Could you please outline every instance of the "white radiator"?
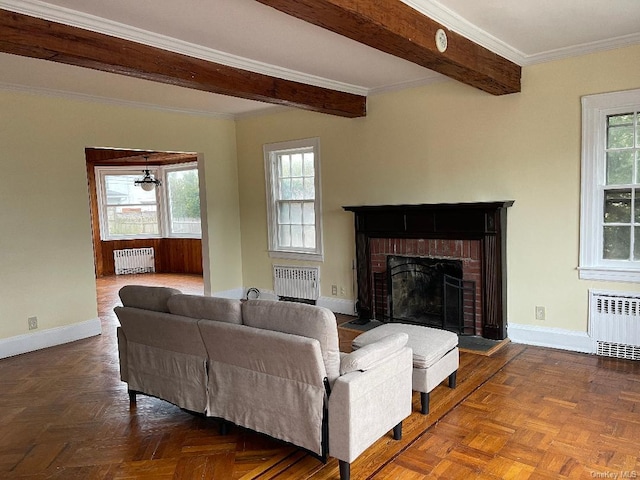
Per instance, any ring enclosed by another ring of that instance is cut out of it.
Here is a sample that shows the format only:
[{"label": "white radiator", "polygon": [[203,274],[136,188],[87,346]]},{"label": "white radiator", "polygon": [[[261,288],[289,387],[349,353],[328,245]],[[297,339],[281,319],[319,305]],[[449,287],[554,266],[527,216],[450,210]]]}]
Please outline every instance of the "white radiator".
[{"label": "white radiator", "polygon": [[319,298],[319,291],[320,287],[319,276],[319,267],[313,267],[285,266],[273,265],[274,281],[274,288],[276,296],[293,299],[316,300]]},{"label": "white radiator", "polygon": [[600,292],[589,290],[590,299],[589,314],[589,331],[594,344],[594,351],[597,355],[627,359],[640,360],[640,295],[633,293]]},{"label": "white radiator", "polygon": [[136,248],[130,249],[114,250],[115,272],[116,275],[125,274],[150,273],[155,272],[155,264],[154,251],[153,247],[148,247],[144,248]]}]

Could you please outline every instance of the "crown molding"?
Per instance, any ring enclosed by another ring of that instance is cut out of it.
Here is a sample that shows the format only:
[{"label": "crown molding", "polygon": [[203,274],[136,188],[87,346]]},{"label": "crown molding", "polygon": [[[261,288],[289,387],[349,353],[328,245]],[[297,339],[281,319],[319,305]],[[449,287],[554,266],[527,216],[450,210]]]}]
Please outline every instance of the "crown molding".
[{"label": "crown molding", "polygon": [[381,87],[375,87],[369,90],[369,96],[392,92],[434,84],[453,80],[441,74],[436,75],[428,78],[426,78],[401,82]]},{"label": "crown molding", "polygon": [[640,33],[636,33],[596,42],[587,43],[575,46],[543,52],[539,54],[526,56],[526,65],[533,65],[573,57],[626,47],[640,44]]},{"label": "crown molding", "polygon": [[200,110],[181,108],[142,102],[137,102],[119,99],[112,97],[107,97],[85,94],[63,90],[51,89],[0,82],[0,91],[6,91],[46,96],[69,99],[79,101],[92,102],[111,105],[160,111],[170,113],[174,113],[208,117],[229,120],[235,120],[239,114],[229,114]]},{"label": "crown molding", "polygon": [[451,30],[509,60],[521,66],[527,66],[584,55],[633,45],[640,44],[640,33],[558,49],[536,54],[528,55],[514,48],[474,25],[456,13],[433,0],[400,0],[404,3],[445,26]]},{"label": "crown molding", "polygon": [[366,96],[369,92],[367,88],[312,75],[245,58],[145,30],[82,12],[48,4],[37,0],[0,0],[0,7],[10,11],[104,34],[204,60],[229,66],[240,69],[315,86],[362,96]]}]

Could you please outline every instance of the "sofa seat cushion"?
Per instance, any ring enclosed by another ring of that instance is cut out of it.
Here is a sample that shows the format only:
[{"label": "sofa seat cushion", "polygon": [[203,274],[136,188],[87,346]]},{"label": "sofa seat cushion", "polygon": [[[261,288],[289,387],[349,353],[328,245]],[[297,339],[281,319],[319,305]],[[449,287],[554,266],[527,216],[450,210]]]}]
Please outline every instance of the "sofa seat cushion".
[{"label": "sofa seat cushion", "polygon": [[422,326],[398,323],[387,323],[366,332],[355,338],[352,343],[352,348],[357,349],[379,340],[384,337],[393,333],[402,332],[408,334],[408,339],[407,346],[413,350],[413,364],[414,368],[428,368],[433,365],[459,344],[457,335],[449,331]]},{"label": "sofa seat cushion", "polygon": [[168,300],[168,308],[170,313],[187,317],[198,319],[212,320],[236,324],[242,324],[242,319],[241,304],[240,300],[235,300],[217,297],[208,297],[200,295],[194,295],[180,294],[172,296]]},{"label": "sofa seat cushion", "polygon": [[126,285],[119,290],[119,295],[124,307],[130,307],[160,312],[169,313],[167,302],[174,295],[181,293],[178,289],[166,287],[135,285]]},{"label": "sofa seat cushion", "polygon": [[316,339],[319,341],[328,380],[332,384],[339,375],[340,363],[339,342],[335,315],[328,309],[312,305],[290,302],[263,300],[248,300],[242,304],[242,316],[244,324],[252,327],[292,334]]}]

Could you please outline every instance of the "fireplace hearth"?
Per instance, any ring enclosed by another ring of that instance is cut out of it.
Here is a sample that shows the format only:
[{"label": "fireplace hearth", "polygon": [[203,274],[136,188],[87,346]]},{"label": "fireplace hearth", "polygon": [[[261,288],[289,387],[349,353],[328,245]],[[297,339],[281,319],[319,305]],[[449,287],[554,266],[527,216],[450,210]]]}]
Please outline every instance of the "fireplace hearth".
[{"label": "fireplace hearth", "polygon": [[[372,319],[422,324],[451,330],[463,335],[480,335],[488,339],[501,340],[506,338],[506,231],[507,209],[514,201],[451,204],[387,205],[344,206],[355,215],[356,266],[357,276],[357,309],[360,323],[365,323]],[[434,272],[426,273],[434,265],[441,265]],[[396,285],[404,292],[398,298]],[[453,266],[459,264],[461,272]]]}]

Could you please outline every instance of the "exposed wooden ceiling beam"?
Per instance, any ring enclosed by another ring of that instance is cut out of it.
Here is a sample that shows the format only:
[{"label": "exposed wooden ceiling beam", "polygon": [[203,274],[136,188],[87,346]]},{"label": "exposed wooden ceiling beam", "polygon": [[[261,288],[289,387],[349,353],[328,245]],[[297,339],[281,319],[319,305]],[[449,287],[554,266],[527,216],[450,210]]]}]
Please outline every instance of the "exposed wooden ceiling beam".
[{"label": "exposed wooden ceiling beam", "polygon": [[[442,25],[398,0],[256,0],[278,10],[390,54],[407,60],[497,96],[520,91],[521,67],[516,64],[453,32],[449,31]],[[446,51],[440,52],[436,46],[435,37],[438,29],[444,30],[448,39]]]},{"label": "exposed wooden ceiling beam", "polygon": [[169,152],[138,150],[131,150],[107,148],[87,147],[85,150],[86,161],[92,165],[164,165],[193,162],[197,161],[197,153],[189,152]]},{"label": "exposed wooden ceiling beam", "polygon": [[75,27],[0,9],[0,51],[7,53],[59,62],[198,90],[352,118],[366,116],[366,97],[256,73],[208,61]]}]

